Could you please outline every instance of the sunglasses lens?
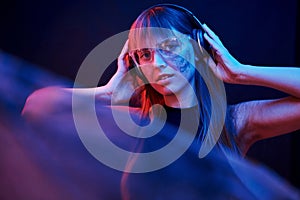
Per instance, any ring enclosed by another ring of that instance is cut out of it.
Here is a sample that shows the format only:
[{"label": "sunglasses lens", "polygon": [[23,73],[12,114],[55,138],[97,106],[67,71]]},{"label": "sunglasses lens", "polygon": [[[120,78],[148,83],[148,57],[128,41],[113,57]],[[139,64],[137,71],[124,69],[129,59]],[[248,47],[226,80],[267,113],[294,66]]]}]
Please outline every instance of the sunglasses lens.
[{"label": "sunglasses lens", "polygon": [[131,51],[131,55],[137,64],[141,66],[145,65],[150,64],[153,62],[154,55],[155,53],[159,53],[164,59],[171,59],[176,57],[181,52],[182,48],[182,43],[179,39],[175,37],[171,37],[158,44],[157,43],[157,48],[146,48],[138,49]]},{"label": "sunglasses lens", "polygon": [[152,62],[153,54],[153,49],[148,48],[144,48],[144,49],[135,50],[134,52],[134,56],[138,64],[141,65],[147,64]]}]

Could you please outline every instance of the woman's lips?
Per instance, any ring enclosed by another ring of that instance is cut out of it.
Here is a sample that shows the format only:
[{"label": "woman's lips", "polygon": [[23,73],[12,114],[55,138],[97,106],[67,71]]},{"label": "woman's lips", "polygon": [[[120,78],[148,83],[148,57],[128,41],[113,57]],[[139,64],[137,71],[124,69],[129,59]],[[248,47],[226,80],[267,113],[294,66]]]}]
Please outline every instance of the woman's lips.
[{"label": "woman's lips", "polygon": [[161,84],[165,84],[169,83],[170,79],[175,75],[172,74],[163,74],[159,75],[156,81],[157,83]]}]

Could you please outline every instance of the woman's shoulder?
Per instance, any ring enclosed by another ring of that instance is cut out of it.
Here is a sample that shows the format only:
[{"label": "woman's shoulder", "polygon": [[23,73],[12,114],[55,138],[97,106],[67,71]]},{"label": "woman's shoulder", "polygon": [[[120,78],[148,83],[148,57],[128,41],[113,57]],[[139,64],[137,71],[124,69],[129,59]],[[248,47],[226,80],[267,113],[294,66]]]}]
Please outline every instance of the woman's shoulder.
[{"label": "woman's shoulder", "polygon": [[227,130],[232,134],[233,134],[238,145],[242,153],[245,154],[253,143],[254,139],[254,135],[251,133],[253,128],[250,123],[249,123],[252,111],[256,109],[256,104],[257,106],[258,101],[247,101],[249,102],[244,102],[227,106],[226,120],[225,123],[226,130]]}]

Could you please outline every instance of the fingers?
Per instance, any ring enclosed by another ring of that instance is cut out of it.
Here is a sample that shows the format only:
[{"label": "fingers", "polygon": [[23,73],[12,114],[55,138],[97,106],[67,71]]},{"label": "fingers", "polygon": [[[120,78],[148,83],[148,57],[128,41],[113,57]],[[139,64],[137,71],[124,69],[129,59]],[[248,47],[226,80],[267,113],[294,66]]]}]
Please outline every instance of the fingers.
[{"label": "fingers", "polygon": [[128,46],[129,40],[127,39],[121,51],[120,55],[123,55],[127,53],[129,48]]},{"label": "fingers", "polygon": [[128,48],[129,50],[128,43],[128,38],[124,45],[118,58],[118,71],[122,72],[123,74],[126,70],[127,72],[127,69],[130,63],[129,64],[128,53]]},{"label": "fingers", "polygon": [[213,48],[215,50],[217,54],[221,54],[226,52],[227,50],[222,43],[218,36],[209,28],[208,27],[205,23],[203,26],[203,27],[206,32],[204,33],[204,37]]},{"label": "fingers", "polygon": [[207,33],[204,33],[204,37],[212,47],[217,53],[220,52],[220,48],[221,49],[218,43],[210,37],[209,37]]},{"label": "fingers", "polygon": [[203,26],[204,29],[212,39],[216,41],[218,44],[223,46],[222,42],[221,41],[217,35],[205,24]]},{"label": "fingers", "polygon": [[124,60],[128,54],[129,47],[128,46],[128,41],[130,40],[127,39],[124,45],[118,58],[118,59],[120,62]]}]

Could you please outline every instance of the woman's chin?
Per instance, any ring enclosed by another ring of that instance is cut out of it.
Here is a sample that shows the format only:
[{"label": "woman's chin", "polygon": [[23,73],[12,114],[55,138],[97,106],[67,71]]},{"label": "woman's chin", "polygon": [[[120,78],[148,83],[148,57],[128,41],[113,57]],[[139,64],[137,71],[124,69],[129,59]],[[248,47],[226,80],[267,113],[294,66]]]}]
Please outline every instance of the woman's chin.
[{"label": "woman's chin", "polygon": [[169,87],[162,85],[154,85],[153,88],[159,93],[164,96],[176,95],[174,94],[177,92]]}]

